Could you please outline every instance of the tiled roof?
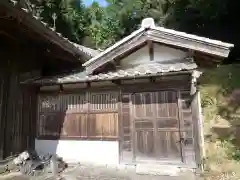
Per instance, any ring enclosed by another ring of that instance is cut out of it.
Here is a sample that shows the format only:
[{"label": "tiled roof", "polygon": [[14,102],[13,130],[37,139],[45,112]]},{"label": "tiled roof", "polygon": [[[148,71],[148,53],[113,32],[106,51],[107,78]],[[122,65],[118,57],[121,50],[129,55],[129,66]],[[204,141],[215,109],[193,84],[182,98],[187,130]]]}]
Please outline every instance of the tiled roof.
[{"label": "tiled roof", "polygon": [[[134,38],[134,37],[144,35],[144,31],[150,32],[153,31],[165,34],[166,35],[172,37],[177,37],[181,39],[186,39],[197,42],[201,44],[206,44],[223,49],[228,50],[231,48],[235,47],[234,46],[233,44],[227,43],[217,40],[210,39],[208,38],[182,32],[171,29],[168,29],[163,27],[155,26],[154,21],[152,22],[154,23],[149,26],[143,26],[143,25],[137,30],[133,32],[129,35],[119,41],[94,57],[89,60],[82,65],[87,66],[93,63],[103,56],[117,48],[127,42]],[[228,54],[229,53],[226,54],[224,53],[220,55],[227,58]],[[198,50],[199,47],[195,46],[194,45],[193,50]],[[143,20],[143,21],[147,19],[153,19],[151,18],[147,18]],[[187,47],[186,45],[187,49],[190,49]]]},{"label": "tiled roof", "polygon": [[78,48],[78,49],[82,51],[86,54],[92,57],[94,57],[100,53],[100,51],[86,47],[75,43],[73,43],[74,46]]},{"label": "tiled roof", "polygon": [[104,73],[100,73],[96,75],[88,75],[85,71],[73,73],[69,75],[67,75],[60,77],[45,78],[34,81],[33,83],[40,84],[45,84],[47,83],[52,84],[56,84],[73,83],[80,82],[99,81],[106,80],[125,79],[130,78],[137,78],[149,76],[155,76],[160,75],[163,73],[176,72],[196,69],[197,65],[193,61],[189,61],[189,59],[186,60],[177,62],[175,61],[168,63],[151,62],[151,63],[137,65],[133,67],[130,67],[125,69],[121,69],[116,71]]},{"label": "tiled roof", "polygon": [[[29,12],[29,10],[25,8],[20,8],[21,10],[27,14],[30,14],[33,19],[34,19],[46,27],[46,29],[47,29],[52,32],[65,42],[71,44],[73,49],[75,49],[80,52],[78,53],[83,53],[91,58],[92,57],[93,57],[100,53],[98,50],[96,50],[86,47],[83,46],[70,41],[69,39],[64,37],[61,33],[56,32],[54,28],[49,26],[50,25],[46,23],[42,21],[41,21],[40,17],[36,16],[32,16],[31,12]],[[11,5],[15,7],[18,3],[18,1],[14,0],[7,0]]]},{"label": "tiled roof", "polygon": [[228,43],[218,40],[216,40],[200,36],[179,31],[178,31],[171,29],[163,28],[165,27],[156,26],[151,29],[167,33],[174,35],[177,35],[182,37],[189,38],[199,41],[207,43],[216,45],[225,47],[226,48],[230,48],[234,46],[233,44]]}]

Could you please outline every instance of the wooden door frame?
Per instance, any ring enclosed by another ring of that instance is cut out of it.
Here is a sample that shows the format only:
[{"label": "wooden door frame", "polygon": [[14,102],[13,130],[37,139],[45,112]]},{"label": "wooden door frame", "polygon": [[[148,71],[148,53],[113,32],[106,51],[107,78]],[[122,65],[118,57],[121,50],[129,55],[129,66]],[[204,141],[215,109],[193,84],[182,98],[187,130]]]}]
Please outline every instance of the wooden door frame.
[{"label": "wooden door frame", "polygon": [[[194,117],[192,117],[193,121],[193,138],[195,158],[195,162],[196,166],[191,165],[187,164],[183,159],[183,163],[179,164],[176,165],[179,165],[180,167],[193,168],[198,168],[199,166],[202,162],[198,160],[200,160],[202,156],[201,157],[200,139],[199,141],[200,138],[199,118],[195,119],[197,120],[194,120]],[[135,93],[146,92],[166,91],[175,91],[179,93],[179,92],[184,91],[190,91],[190,89],[186,89],[168,88],[158,88],[153,86],[152,88],[149,87],[145,89],[141,89],[133,88],[135,90],[129,91],[121,91],[120,96],[120,97],[124,94],[128,94],[131,96]],[[122,126],[119,126],[121,134],[120,139],[119,154],[120,152],[120,162],[126,163],[129,164],[137,164],[135,155],[135,151],[132,146],[132,154],[133,152],[132,161],[130,162],[124,162],[124,158],[122,152],[124,151],[123,150],[122,146],[123,138]],[[130,99],[129,103],[130,115],[130,123],[132,129],[134,126],[132,112],[133,105],[131,97]],[[196,104],[199,105],[199,100],[194,102],[193,97],[192,98],[191,109],[195,109],[193,108],[196,107]],[[132,130],[131,132],[132,144],[135,143],[133,132]],[[178,107],[180,106],[179,101],[180,98],[178,93],[178,102],[177,103]],[[184,147],[185,146],[181,145],[182,148],[181,148],[183,152],[182,153],[184,152]],[[180,108],[178,108],[179,115],[180,116]],[[122,117],[120,119],[122,125]],[[119,107],[121,108],[122,102]],[[184,156],[182,154],[182,156],[184,160]],[[198,117],[198,116],[196,113],[196,117]],[[181,118],[183,118],[182,117],[178,117]]]},{"label": "wooden door frame", "polygon": [[[150,90],[139,90],[132,93],[131,92],[130,105],[130,112],[131,130],[132,128],[131,134],[132,142],[133,158],[133,162],[136,163],[142,162],[141,160],[139,161],[136,160],[136,136],[135,138],[136,132],[135,125],[133,117],[133,104],[132,102],[133,98],[133,94],[147,92],[155,92],[168,91],[172,91],[176,92],[177,100],[176,105],[177,103],[178,110],[177,110],[179,121],[178,127],[179,137],[179,141],[181,138],[182,134],[180,129],[181,127],[180,123],[181,123],[180,109],[179,104],[179,98],[180,98],[179,94],[179,90],[175,89],[156,89],[154,88]],[[183,153],[184,147],[182,142],[180,142],[180,146],[181,150],[180,151],[180,156],[181,162],[177,163],[178,164],[184,164],[183,158],[184,160]],[[170,161],[166,161],[168,165],[169,164],[177,164]],[[154,125],[154,132],[156,131],[156,127]],[[156,160],[157,163],[161,163],[161,160],[159,161]],[[154,142],[155,144],[155,140],[156,136],[154,136]]]}]

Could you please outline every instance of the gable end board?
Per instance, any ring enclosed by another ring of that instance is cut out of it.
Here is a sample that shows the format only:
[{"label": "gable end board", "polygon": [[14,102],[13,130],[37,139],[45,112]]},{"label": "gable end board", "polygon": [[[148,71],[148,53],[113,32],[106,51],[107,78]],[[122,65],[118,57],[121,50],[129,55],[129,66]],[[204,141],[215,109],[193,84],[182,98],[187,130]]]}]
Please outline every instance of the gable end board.
[{"label": "gable end board", "polygon": [[[210,55],[224,58],[228,57],[231,48],[235,47],[233,44],[225,43],[220,41],[198,36],[161,27],[151,26],[148,27],[142,27],[128,36],[124,38],[98,55],[94,57],[82,65],[86,67],[86,69],[88,74],[92,74],[94,70],[107,63],[115,59],[123,53],[125,53],[130,50],[137,46],[141,42],[136,41],[144,37],[145,41],[151,41],[173,46],[186,49],[187,50],[202,52]],[[131,47],[131,45],[134,46],[135,47]]]},{"label": "gable end board", "polygon": [[197,51],[204,52],[208,54],[209,54],[222,57],[227,57],[229,53],[229,49],[225,47],[219,45],[211,44],[206,42],[202,42],[202,41],[189,38],[183,37],[179,35],[175,35],[168,33],[164,33],[160,31],[155,30],[151,30],[147,32],[148,36],[149,39],[153,41],[158,42],[169,45],[171,45]]},{"label": "gable end board", "polygon": [[170,64],[177,63],[182,62],[180,61],[186,62],[186,58],[189,56],[188,52],[163,45],[156,43],[152,43],[152,50],[153,52],[152,57],[153,55],[152,59],[151,59],[148,45],[146,45],[127,56],[120,60],[120,69],[123,69],[136,66],[142,64],[152,63],[156,62],[166,64]]},{"label": "gable end board", "polygon": [[94,70],[95,70],[105,64],[113,60],[119,56],[135,48],[137,48],[141,46],[145,43],[147,42],[147,37],[144,35],[140,35],[131,40],[130,42],[126,43],[110,52],[104,56],[99,58],[97,61],[95,61],[88,66],[85,67],[87,74],[92,74]]}]

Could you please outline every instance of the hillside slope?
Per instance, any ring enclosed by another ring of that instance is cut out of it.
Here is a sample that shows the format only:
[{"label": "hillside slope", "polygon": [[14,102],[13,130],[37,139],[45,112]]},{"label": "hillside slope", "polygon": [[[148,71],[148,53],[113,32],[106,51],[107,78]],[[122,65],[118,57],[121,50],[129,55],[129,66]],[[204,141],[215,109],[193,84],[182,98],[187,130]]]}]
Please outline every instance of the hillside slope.
[{"label": "hillside slope", "polygon": [[202,105],[204,117],[204,128],[206,156],[205,162],[206,174],[205,172],[206,179],[212,179],[235,180],[240,179],[240,107],[240,65],[228,65],[219,67],[213,70],[210,70],[204,73],[200,80],[201,103]]}]

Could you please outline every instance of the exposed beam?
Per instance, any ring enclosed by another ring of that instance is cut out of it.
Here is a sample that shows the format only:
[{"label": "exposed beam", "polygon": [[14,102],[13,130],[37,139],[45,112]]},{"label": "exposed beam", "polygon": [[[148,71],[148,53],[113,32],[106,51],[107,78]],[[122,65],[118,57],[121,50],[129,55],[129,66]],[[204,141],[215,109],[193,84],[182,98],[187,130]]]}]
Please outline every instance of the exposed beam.
[{"label": "exposed beam", "polygon": [[149,52],[150,61],[153,61],[154,59],[154,51],[153,42],[149,40],[147,41]]},{"label": "exposed beam", "polygon": [[156,81],[156,77],[151,77],[149,78],[151,83],[155,83]]},{"label": "exposed beam", "polygon": [[189,49],[187,54],[188,54],[189,59],[190,58],[194,57],[195,52],[194,51],[194,50]]},{"label": "exposed beam", "polygon": [[64,91],[63,86],[64,85],[60,84],[60,88],[58,89],[60,89],[60,93]]},{"label": "exposed beam", "polygon": [[18,41],[20,40],[16,38],[16,37],[9,33],[2,30],[0,30],[0,35],[5,36],[10,39],[12,39],[12,40],[17,42]]},{"label": "exposed beam", "polygon": [[91,83],[89,82],[85,83],[87,84],[87,88],[91,88]]},{"label": "exposed beam", "polygon": [[120,67],[120,59],[117,59],[109,62],[112,64],[113,64],[116,69],[119,69]]},{"label": "exposed beam", "polygon": [[119,79],[117,80],[112,80],[112,84],[113,83],[117,85],[121,85],[121,80]]}]

